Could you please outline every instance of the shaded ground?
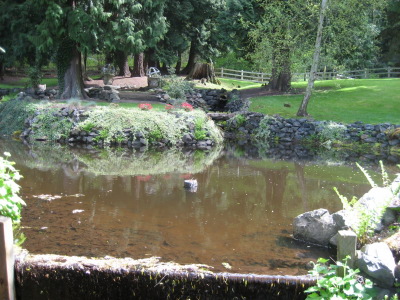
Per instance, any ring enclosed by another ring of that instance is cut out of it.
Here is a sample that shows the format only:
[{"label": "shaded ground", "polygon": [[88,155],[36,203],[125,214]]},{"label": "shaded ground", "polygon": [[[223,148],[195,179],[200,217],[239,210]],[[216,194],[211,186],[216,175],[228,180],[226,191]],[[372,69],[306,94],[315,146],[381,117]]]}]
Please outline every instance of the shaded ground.
[{"label": "shaded ground", "polygon": [[[130,77],[116,76],[112,84],[130,90],[120,90],[120,94],[121,102],[151,102],[158,101],[156,95],[146,91],[134,91],[141,88],[147,87],[147,77]],[[256,88],[240,90],[240,94],[241,94],[243,98],[249,98],[272,95],[279,95],[285,93],[270,91],[264,87],[260,87]],[[25,77],[11,76],[4,76],[4,80],[0,81],[1,84],[15,84]],[[86,81],[85,82],[85,87],[100,87],[104,86],[103,79]]]}]

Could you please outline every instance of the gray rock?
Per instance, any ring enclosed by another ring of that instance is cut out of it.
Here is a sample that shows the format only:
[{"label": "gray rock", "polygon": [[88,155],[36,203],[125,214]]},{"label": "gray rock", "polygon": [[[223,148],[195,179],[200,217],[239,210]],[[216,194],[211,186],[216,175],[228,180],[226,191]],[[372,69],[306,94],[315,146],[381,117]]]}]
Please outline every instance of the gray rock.
[{"label": "gray rock", "polygon": [[346,230],[354,226],[355,222],[355,218],[354,213],[348,210],[341,210],[331,215],[339,231],[340,230]]},{"label": "gray rock", "polygon": [[358,268],[373,279],[373,281],[383,288],[390,288],[393,286],[395,279],[394,272],[396,264],[391,251],[389,247],[386,243],[375,243],[366,245],[361,249],[361,254],[357,260],[357,264]]},{"label": "gray rock", "polygon": [[329,244],[330,240],[337,232],[337,227],[332,217],[326,209],[318,209],[313,211],[307,212],[296,217],[293,224],[294,230],[294,238],[325,246]]}]

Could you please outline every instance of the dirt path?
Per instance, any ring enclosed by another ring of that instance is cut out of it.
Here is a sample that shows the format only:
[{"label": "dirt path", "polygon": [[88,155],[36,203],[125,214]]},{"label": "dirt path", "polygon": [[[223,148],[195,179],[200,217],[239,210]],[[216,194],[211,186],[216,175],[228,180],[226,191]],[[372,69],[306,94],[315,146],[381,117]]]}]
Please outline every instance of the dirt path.
[{"label": "dirt path", "polygon": [[[134,102],[138,103],[143,102],[154,102],[159,100],[156,95],[149,92],[143,91],[131,91],[133,90],[125,91],[122,89],[119,95],[121,99],[121,102]],[[122,88],[137,89],[147,87],[147,77],[131,77],[115,76],[113,83],[114,86],[119,86]],[[244,90],[240,90],[240,94],[241,94],[243,98],[250,98],[262,96],[278,95],[283,93],[272,92],[265,89],[265,87],[260,87],[256,88]],[[89,81],[85,81],[85,87],[103,87],[104,85],[103,80],[93,80]],[[12,84],[21,80],[21,77],[8,76],[4,76],[4,80],[0,81],[0,83],[7,84]]]}]

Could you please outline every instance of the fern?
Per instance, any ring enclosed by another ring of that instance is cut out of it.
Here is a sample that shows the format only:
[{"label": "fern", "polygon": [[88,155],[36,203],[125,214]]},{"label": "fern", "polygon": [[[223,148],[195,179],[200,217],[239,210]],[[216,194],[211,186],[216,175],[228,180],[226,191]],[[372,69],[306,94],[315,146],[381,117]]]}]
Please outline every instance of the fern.
[{"label": "fern", "polygon": [[349,210],[354,206],[357,201],[357,199],[354,195],[352,199],[352,200],[349,201],[346,196],[341,195],[336,187],[333,187],[334,190],[340,199],[342,203],[343,207],[343,209],[348,210]]},{"label": "fern", "polygon": [[361,170],[368,181],[370,184],[372,188],[377,187],[377,185],[365,169],[357,163],[356,162],[357,167]]},{"label": "fern", "polygon": [[383,186],[386,187],[390,186],[390,183],[388,175],[384,167],[382,160],[379,161],[379,162],[381,170],[381,174],[382,178]]}]

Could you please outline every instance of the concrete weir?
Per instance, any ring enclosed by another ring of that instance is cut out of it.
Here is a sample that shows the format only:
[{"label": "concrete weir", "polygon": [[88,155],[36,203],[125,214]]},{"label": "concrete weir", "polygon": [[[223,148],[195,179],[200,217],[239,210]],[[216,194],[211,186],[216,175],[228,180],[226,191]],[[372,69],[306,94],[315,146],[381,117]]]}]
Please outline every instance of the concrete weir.
[{"label": "concrete weir", "polygon": [[208,270],[206,265],[182,265],[160,262],[158,258],[151,258],[136,260],[129,258],[120,259],[109,257],[98,259],[52,255],[30,255],[25,250],[17,254],[15,263],[16,281],[16,291],[18,299],[161,299],[305,299],[304,290],[315,283],[315,278],[308,276],[275,276],[248,274],[224,273],[215,273]]}]

